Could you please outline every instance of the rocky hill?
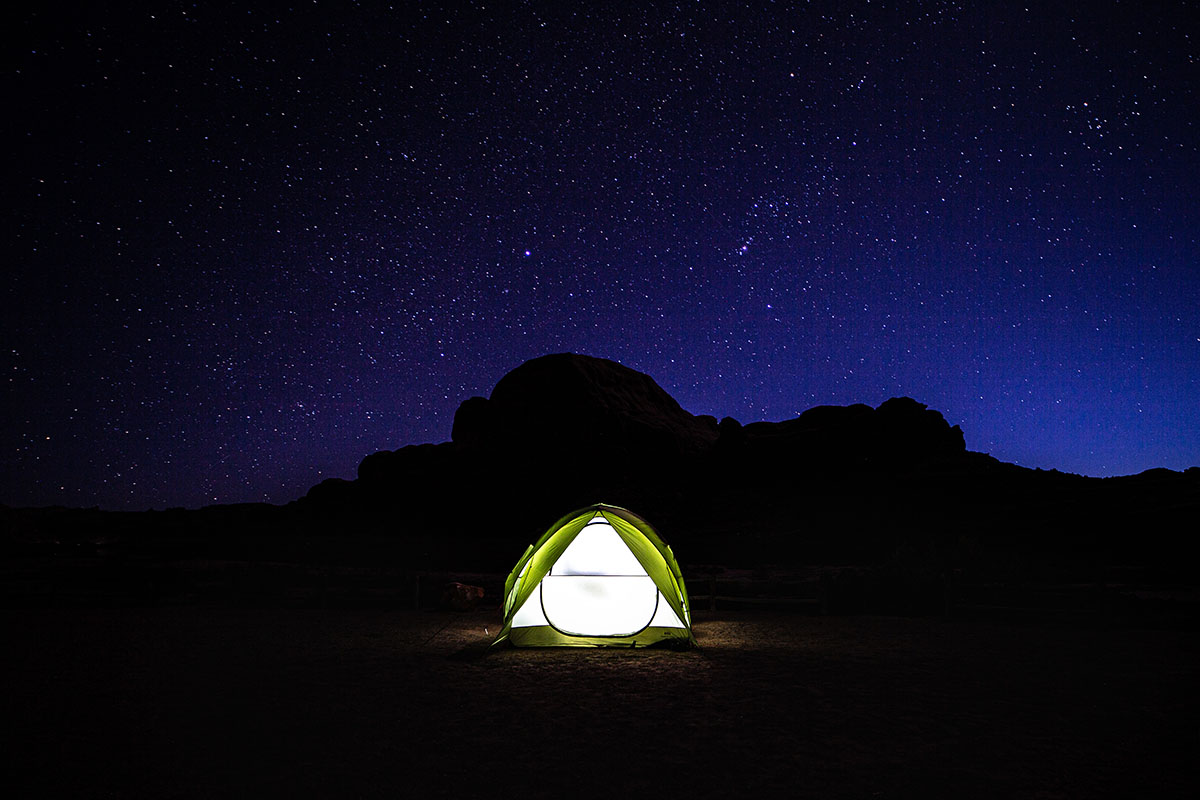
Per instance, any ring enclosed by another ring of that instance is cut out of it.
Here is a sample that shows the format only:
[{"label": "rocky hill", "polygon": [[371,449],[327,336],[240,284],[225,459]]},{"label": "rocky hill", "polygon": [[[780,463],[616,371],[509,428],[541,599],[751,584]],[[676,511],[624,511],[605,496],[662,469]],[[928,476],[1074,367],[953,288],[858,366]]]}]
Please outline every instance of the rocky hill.
[{"label": "rocky hill", "polygon": [[878,406],[818,407],[783,422],[740,423],[689,414],[650,377],[609,360],[559,353],[535,359],[504,375],[489,396],[465,399],[455,416],[451,441],[375,453],[363,458],[355,480],[326,480],[288,506],[221,506],[198,510],[119,515],[100,511],[0,509],[0,535],[11,550],[89,548],[221,554],[270,559],[306,546],[313,558],[335,540],[361,555],[364,542],[385,543],[378,558],[501,570],[553,521],[573,509],[601,501],[626,506],[648,518],[690,563],[803,564],[922,563],[925,570],[1037,570],[1092,576],[1100,564],[1135,564],[1177,573],[1188,561],[1200,516],[1200,468],[1100,479],[1021,468],[966,449],[962,430],[911,398],[891,398]]},{"label": "rocky hill", "polygon": [[881,558],[905,542],[924,549],[968,541],[981,548],[1102,559],[1125,547],[1136,530],[1139,542],[1158,541],[1161,555],[1191,537],[1186,517],[1200,518],[1200,468],[1183,473],[1160,470],[1124,478],[1096,479],[1018,467],[966,449],[962,432],[939,413],[910,398],[892,398],[878,405],[821,406],[786,421],[747,423],[690,414],[648,376],[609,360],[561,353],[534,359],[502,377],[489,398],[470,397],[457,409],[451,442],[407,447],[366,456],[354,481],[326,480],[297,504],[312,519],[334,520],[382,531],[445,531],[447,535],[525,539],[571,509],[601,501],[633,507],[677,539],[690,540],[701,557],[817,561]]}]

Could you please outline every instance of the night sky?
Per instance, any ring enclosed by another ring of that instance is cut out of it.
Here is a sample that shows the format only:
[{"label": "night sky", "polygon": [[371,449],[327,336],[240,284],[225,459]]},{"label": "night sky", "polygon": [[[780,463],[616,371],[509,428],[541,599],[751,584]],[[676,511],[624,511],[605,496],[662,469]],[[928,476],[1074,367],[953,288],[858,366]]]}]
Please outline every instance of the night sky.
[{"label": "night sky", "polygon": [[9,143],[3,313],[3,503],[138,509],[296,498],[325,477],[353,477],[359,459],[376,450],[448,440],[455,408],[528,358],[565,350],[607,357],[649,374],[691,412],[750,421],[787,419],[812,406],[915,397],[963,427],[968,447],[1023,465],[1101,476],[1200,464],[1200,33],[1194,4],[1115,3],[860,3],[837,1],[743,9],[734,4],[404,3],[394,6],[304,2],[285,12],[242,5],[156,3],[146,12],[32,3],[9,22],[4,91]]}]

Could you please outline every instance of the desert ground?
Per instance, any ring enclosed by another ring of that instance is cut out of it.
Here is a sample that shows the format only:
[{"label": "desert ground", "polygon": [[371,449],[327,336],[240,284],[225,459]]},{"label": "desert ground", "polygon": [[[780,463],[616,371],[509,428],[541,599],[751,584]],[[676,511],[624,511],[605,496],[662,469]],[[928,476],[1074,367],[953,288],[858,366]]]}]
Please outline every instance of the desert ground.
[{"label": "desert ground", "polygon": [[1008,798],[1195,797],[1200,735],[1196,687],[1200,636],[1181,630],[1110,630],[1018,623],[891,617],[826,617],[770,611],[698,612],[695,626],[699,650],[485,649],[500,619],[496,607],[464,613],[425,610],[250,608],[192,605],[150,608],[37,608],[2,610],[5,782],[14,796],[73,798],[639,796],[658,791],[681,797],[959,797]]}]

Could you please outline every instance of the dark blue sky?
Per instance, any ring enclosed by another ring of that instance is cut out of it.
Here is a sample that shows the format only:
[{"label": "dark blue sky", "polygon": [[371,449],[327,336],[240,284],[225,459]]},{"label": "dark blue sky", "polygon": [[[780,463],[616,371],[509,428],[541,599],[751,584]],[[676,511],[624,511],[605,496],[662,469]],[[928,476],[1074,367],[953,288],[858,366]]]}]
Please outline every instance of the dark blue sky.
[{"label": "dark blue sky", "polygon": [[750,421],[786,419],[812,406],[916,397],[964,428],[968,447],[1023,465],[1105,476],[1200,463],[1200,30],[1189,4],[969,4],[943,3],[673,4],[627,10],[623,4],[302,4],[285,13],[240,5],[158,3],[152,12],[48,4],[18,15],[5,77],[11,146],[3,325],[3,503],[135,508],[294,498],[326,476],[350,477],[365,453],[448,438],[455,407],[528,358],[564,350],[604,356],[650,374],[689,411]]}]

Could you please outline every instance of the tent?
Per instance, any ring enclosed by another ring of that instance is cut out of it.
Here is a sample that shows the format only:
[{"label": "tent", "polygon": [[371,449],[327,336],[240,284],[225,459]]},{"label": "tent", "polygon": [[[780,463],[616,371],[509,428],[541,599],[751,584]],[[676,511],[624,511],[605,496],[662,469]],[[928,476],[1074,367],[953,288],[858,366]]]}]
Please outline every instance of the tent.
[{"label": "tent", "polygon": [[571,513],[559,520],[522,556],[505,582],[504,621],[493,645],[507,641],[516,646],[608,646],[695,645],[686,588],[673,554],[644,519],[623,508],[599,504]]}]

